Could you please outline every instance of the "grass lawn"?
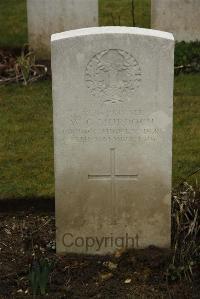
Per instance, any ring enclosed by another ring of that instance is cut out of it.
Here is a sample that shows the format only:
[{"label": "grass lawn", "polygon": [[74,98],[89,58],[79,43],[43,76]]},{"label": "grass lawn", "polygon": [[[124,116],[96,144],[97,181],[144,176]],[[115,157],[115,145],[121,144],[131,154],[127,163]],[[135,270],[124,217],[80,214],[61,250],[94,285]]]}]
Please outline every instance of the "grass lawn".
[{"label": "grass lawn", "polygon": [[[49,81],[39,82],[30,86],[24,87],[17,85],[4,86],[0,87],[0,125],[1,129],[0,144],[0,198],[25,197],[50,197],[54,196],[53,159],[52,118],[51,82]],[[200,157],[199,153],[200,145],[200,119],[199,115],[200,107],[200,75],[181,75],[175,78],[174,119],[173,180],[174,184],[195,170],[200,166]]]},{"label": "grass lawn", "polygon": [[[174,108],[174,128],[173,151],[173,182],[177,183],[180,178],[185,178],[191,173],[200,168],[200,74],[189,74],[187,75],[180,75],[175,77]],[[200,180],[200,176],[199,174],[193,177],[193,181],[199,178]],[[200,182],[198,179],[198,184]]]},{"label": "grass lawn", "polygon": [[0,126],[1,130],[0,143],[0,198],[24,197],[41,196],[53,196],[54,192],[53,177],[53,159],[52,128],[52,113],[51,84],[50,80],[43,82],[39,82],[28,87],[24,87],[16,85],[12,85],[4,87],[0,87]]}]

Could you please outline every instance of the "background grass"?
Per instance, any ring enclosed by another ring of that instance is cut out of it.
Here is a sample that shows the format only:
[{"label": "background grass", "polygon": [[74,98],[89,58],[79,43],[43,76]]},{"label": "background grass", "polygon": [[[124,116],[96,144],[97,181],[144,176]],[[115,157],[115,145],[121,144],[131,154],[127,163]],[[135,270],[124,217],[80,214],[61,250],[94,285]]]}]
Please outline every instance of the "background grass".
[{"label": "background grass", "polygon": [[[30,86],[24,87],[16,84],[0,87],[0,126],[1,130],[0,143],[0,198],[27,197],[52,197],[54,193],[53,154],[52,121],[52,111],[51,82],[48,80],[42,82],[38,82]],[[174,129],[173,152],[173,181],[174,185],[189,174],[197,169],[200,164],[200,135],[199,131],[200,125],[200,119],[199,115],[200,107],[200,76],[195,74],[176,76],[175,83],[174,110]]]},{"label": "background grass", "polygon": [[[1,130],[0,141],[0,199],[6,198],[27,197],[54,197],[53,152],[52,127],[52,111],[51,82],[48,80],[39,82],[26,87],[16,84],[0,87],[0,126]],[[173,185],[177,184],[180,180],[196,170],[200,165],[200,156],[199,152],[200,146],[200,74],[189,74],[187,75],[180,75],[175,78],[173,154]],[[0,47],[21,47],[27,40],[26,17],[26,0],[0,0],[0,11],[2,12],[0,18]],[[131,5],[131,0],[100,0],[100,25],[113,25],[113,18],[117,24],[120,15],[120,19],[121,25],[132,25],[132,20],[130,12]],[[150,23],[150,0],[136,0],[136,26],[148,27]]]},{"label": "background grass", "polygon": [[23,46],[23,44],[27,43],[28,38],[27,37],[27,19],[26,4],[26,0],[0,0],[0,47],[7,48],[17,48]]},{"label": "background grass", "polygon": [[[128,26],[133,26],[133,20],[131,10],[132,12],[132,1],[130,0],[100,0],[99,3],[99,15],[100,15],[99,19],[100,25],[109,26],[115,25]],[[151,0],[135,0],[135,25],[139,27],[150,28],[150,12]]]},{"label": "background grass", "polygon": [[[187,177],[191,173],[200,168],[200,74],[191,74],[183,75],[184,74],[175,77],[174,104],[174,124],[173,147],[173,181],[176,185],[180,179]],[[196,179],[200,180],[200,175],[198,174],[192,178],[194,182]]]},{"label": "background grass", "polygon": [[[0,0],[0,47],[7,48],[17,48],[28,42],[27,27],[27,19],[26,4],[26,0]],[[119,25],[119,15],[120,19],[121,26],[132,26],[131,4],[132,0],[99,0],[99,22],[101,26],[115,25],[113,23],[113,19],[116,25]],[[135,16],[136,26],[141,27],[150,28],[150,6],[151,0],[135,0]],[[39,1],[41,0],[34,0]]]},{"label": "background grass", "polygon": [[53,175],[53,145],[52,136],[53,132],[52,123],[52,110],[51,85],[51,81],[44,81],[25,87],[16,84],[2,87],[0,87],[0,126],[1,130],[0,143],[0,198],[24,197],[41,196],[52,196],[54,192]]}]

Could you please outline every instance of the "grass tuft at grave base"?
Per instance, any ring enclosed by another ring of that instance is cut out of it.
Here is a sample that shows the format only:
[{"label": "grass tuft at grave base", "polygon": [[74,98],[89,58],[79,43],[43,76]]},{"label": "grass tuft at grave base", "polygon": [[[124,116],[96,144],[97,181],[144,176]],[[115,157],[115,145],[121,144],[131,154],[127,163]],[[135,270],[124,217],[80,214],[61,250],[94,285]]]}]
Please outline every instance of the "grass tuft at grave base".
[{"label": "grass tuft at grave base", "polygon": [[[54,198],[53,145],[52,110],[51,84],[50,79],[25,86],[14,84],[0,87],[0,126],[1,130],[0,141],[0,199],[25,198]],[[173,184],[174,186],[194,172],[200,167],[200,157],[199,153],[200,145],[200,76],[197,74],[190,74],[186,75],[182,74],[175,78],[174,115],[173,158]],[[193,182],[200,178],[200,174],[198,173],[190,178]]]}]

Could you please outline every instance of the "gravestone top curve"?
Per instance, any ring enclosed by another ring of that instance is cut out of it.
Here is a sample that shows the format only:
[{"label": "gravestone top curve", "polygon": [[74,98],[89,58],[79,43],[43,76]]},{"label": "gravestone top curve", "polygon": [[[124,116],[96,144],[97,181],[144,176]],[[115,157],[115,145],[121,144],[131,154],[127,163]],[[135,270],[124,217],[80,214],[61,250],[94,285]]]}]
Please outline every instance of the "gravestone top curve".
[{"label": "gravestone top curve", "polygon": [[112,26],[107,26],[109,27],[96,27],[84,28],[66,31],[64,32],[52,34],[51,39],[52,42],[62,39],[69,38],[73,38],[73,37],[89,35],[108,34],[132,34],[144,36],[151,36],[157,38],[161,38],[165,39],[174,40],[173,34],[168,32],[150,29],[141,28],[135,27]]}]

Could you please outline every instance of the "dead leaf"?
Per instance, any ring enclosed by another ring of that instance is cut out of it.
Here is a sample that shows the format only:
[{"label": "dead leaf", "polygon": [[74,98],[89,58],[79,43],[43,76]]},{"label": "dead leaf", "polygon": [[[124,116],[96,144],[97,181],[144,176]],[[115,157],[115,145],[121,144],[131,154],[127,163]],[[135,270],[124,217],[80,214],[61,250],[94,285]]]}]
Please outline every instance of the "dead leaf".
[{"label": "dead leaf", "polygon": [[12,234],[10,230],[6,228],[4,230],[6,234],[11,235]]},{"label": "dead leaf", "polygon": [[102,264],[110,270],[113,270],[117,268],[118,266],[119,265],[110,261],[106,262],[105,262]]},{"label": "dead leaf", "polygon": [[132,280],[130,279],[132,278],[128,278],[123,282],[126,284],[130,284]]},{"label": "dead leaf", "polygon": [[116,258],[120,258],[125,251],[125,249],[121,249],[115,252],[115,256]]},{"label": "dead leaf", "polygon": [[113,277],[113,274],[111,273],[101,273],[100,275],[100,279],[102,282],[108,280]]}]

